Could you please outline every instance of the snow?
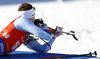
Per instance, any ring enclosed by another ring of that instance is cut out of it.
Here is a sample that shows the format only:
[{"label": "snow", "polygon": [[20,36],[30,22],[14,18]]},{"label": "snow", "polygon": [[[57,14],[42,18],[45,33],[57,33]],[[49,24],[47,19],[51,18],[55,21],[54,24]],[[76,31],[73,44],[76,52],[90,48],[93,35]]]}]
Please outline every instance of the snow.
[{"label": "snow", "polygon": [[[36,7],[36,18],[43,18],[45,23],[47,23],[47,25],[53,28],[55,28],[55,26],[59,26],[63,27],[63,31],[66,31],[67,32],[71,30],[74,30],[78,39],[79,39],[79,41],[75,41],[72,36],[69,36],[64,34],[56,39],[54,43],[53,44],[52,49],[48,52],[58,53],[75,54],[77,53],[78,54],[91,52],[96,51],[98,52],[98,56],[100,57],[100,49],[99,44],[100,46],[100,39],[99,41],[100,37],[99,35],[100,31],[100,26],[99,28],[100,22],[100,15],[99,17],[100,13],[100,1],[98,0],[89,0],[85,1],[65,1],[60,3],[54,2],[56,1],[52,2],[45,2],[31,3],[32,5]],[[8,23],[14,19],[19,15],[21,14],[17,12],[17,9],[20,4],[12,4],[10,5],[0,5],[0,14],[1,18],[0,23],[0,30],[2,30]],[[26,51],[30,51],[32,50],[28,49],[23,45],[16,50]]]}]

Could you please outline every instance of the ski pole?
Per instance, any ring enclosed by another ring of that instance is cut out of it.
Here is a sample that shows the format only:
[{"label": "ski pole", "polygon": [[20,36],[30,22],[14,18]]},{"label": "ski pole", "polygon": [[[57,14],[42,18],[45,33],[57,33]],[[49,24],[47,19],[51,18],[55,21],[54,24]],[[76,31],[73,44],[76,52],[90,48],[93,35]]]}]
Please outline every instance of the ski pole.
[{"label": "ski pole", "polygon": [[47,58],[41,58],[44,59],[54,59],[63,58],[67,58],[76,57],[89,56],[93,56],[94,54],[95,58],[97,56],[97,52],[96,51],[92,52],[94,53],[90,52],[86,54],[81,54],[75,55],[71,55],[59,56]]},{"label": "ski pole", "polygon": [[74,33],[76,32],[72,31],[69,31],[72,33],[65,32],[63,31],[64,34],[71,35],[77,42],[78,40],[75,35]]}]

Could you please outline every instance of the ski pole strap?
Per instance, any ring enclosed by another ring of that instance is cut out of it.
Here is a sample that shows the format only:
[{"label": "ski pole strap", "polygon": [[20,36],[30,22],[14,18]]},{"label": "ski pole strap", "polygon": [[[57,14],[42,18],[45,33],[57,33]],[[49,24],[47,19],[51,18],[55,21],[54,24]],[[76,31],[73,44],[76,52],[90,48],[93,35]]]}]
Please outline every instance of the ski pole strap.
[{"label": "ski pole strap", "polygon": [[45,39],[39,38],[46,43],[50,48],[49,50],[51,50],[51,46],[44,40]]}]

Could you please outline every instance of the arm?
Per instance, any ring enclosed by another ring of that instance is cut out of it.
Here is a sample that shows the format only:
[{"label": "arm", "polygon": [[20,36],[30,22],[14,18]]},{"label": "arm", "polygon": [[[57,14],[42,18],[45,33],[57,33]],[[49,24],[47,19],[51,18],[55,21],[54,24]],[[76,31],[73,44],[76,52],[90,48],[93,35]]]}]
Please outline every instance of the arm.
[{"label": "arm", "polygon": [[[51,40],[52,39],[52,35],[49,34],[35,25],[32,21],[31,21],[27,19],[24,18],[16,20],[14,24],[17,29],[24,31],[28,32],[41,38],[47,40]],[[20,28],[21,29],[19,29],[19,28]]]}]

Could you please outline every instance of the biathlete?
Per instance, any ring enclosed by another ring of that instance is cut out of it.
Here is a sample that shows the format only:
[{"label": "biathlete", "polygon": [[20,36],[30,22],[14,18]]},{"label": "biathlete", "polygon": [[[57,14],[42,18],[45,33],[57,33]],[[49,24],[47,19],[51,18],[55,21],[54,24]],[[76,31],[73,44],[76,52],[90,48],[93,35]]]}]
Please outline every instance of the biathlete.
[{"label": "biathlete", "polygon": [[[28,47],[28,48],[40,53],[46,53],[50,50],[50,46],[52,46],[52,44],[56,37],[60,36],[61,34],[62,36],[62,32],[61,30],[57,30],[53,29],[50,28],[45,25],[42,26],[41,24],[36,22],[35,15],[35,6],[34,8],[31,4],[27,3],[23,3],[19,6],[18,11],[22,13],[22,15],[10,22],[0,33],[0,55],[5,55],[13,51],[15,51],[15,49],[19,47],[22,43]],[[36,36],[40,38],[49,41],[47,42],[46,43],[42,45],[34,38],[30,36],[27,35],[30,34],[31,34]]]}]

